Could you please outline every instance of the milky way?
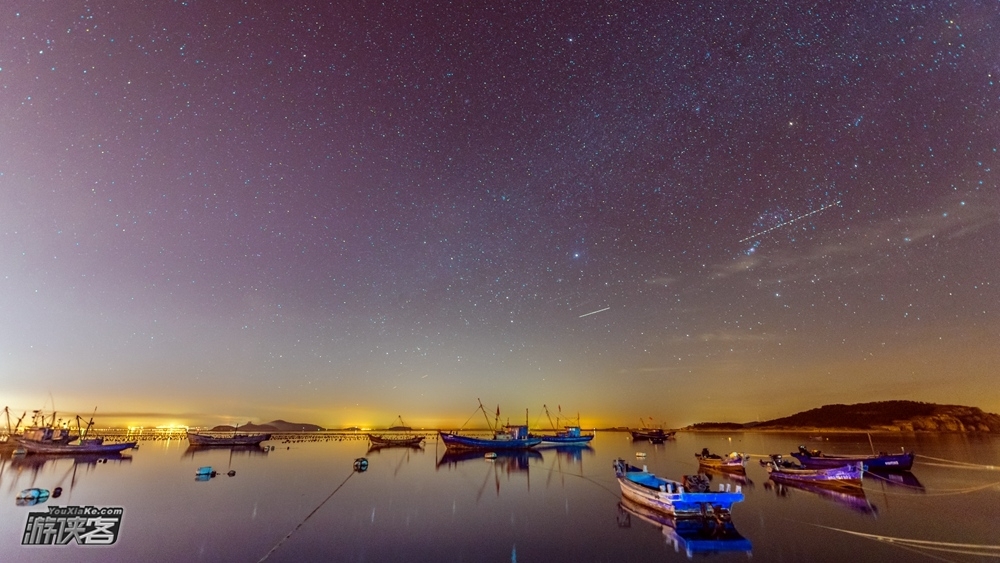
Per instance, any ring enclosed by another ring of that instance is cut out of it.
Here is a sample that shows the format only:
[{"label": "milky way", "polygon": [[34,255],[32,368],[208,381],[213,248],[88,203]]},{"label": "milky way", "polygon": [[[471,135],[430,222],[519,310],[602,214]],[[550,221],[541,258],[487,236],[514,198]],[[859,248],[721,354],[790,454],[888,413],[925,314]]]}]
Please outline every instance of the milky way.
[{"label": "milky way", "polygon": [[[1000,396],[991,382],[1000,364],[996,246],[1000,201],[996,171],[1000,141],[1000,17],[993,2],[781,4],[548,2],[544,3],[261,3],[155,2],[138,9],[108,2],[68,3],[13,1],[0,6],[0,364],[5,402],[22,409],[39,408],[51,396],[65,409],[130,411],[125,420],[201,420],[285,417],[332,425],[388,423],[400,412],[414,425],[462,422],[480,398],[512,413],[560,402],[594,424],[626,424],[640,414],[673,424],[777,416],[827,403],[903,399],[971,404],[998,412]],[[779,208],[800,216],[744,248],[765,214]]]}]

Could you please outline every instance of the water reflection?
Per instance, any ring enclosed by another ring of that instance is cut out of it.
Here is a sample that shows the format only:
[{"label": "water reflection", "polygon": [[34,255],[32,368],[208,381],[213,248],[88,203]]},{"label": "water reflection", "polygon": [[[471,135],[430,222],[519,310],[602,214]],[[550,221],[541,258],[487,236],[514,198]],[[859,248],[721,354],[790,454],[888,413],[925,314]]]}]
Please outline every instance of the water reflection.
[{"label": "water reflection", "polygon": [[132,461],[132,455],[115,452],[116,453],[92,454],[34,454],[19,456],[13,456],[10,460],[10,468],[17,470],[29,470],[36,473],[47,465],[56,465],[59,461],[71,460],[73,469],[79,466],[94,466],[107,463],[128,463]]},{"label": "water reflection", "polygon": [[234,457],[262,457],[267,455],[269,448],[256,445],[236,446],[213,446],[209,447],[201,446],[193,446],[189,445],[182,454],[182,459],[193,459],[197,457],[217,457],[220,452],[224,453],[228,451],[230,460]]},{"label": "water reflection", "polygon": [[542,452],[554,452],[557,458],[572,463],[582,463],[584,454],[592,455],[595,451],[589,444],[573,445],[549,445],[543,444],[534,448],[535,451]]},{"label": "water reflection", "polygon": [[728,481],[739,485],[746,489],[752,489],[754,485],[753,481],[746,475],[745,468],[741,471],[716,469],[701,466],[698,471],[705,475],[710,482],[717,478],[721,479],[723,482]]},{"label": "water reflection", "polygon": [[870,470],[866,472],[865,476],[879,483],[892,486],[901,487],[914,492],[922,493],[926,492],[924,485],[910,472],[879,472]]},{"label": "water reflection", "polygon": [[367,454],[378,454],[384,450],[397,451],[423,451],[425,447],[421,444],[395,445],[397,444],[389,445],[378,445],[373,443],[368,446]]},{"label": "water reflection", "polygon": [[864,490],[859,488],[848,488],[834,489],[809,483],[788,481],[776,482],[769,479],[764,485],[765,490],[773,490],[778,497],[785,498],[791,498],[790,490],[794,489],[805,491],[864,514],[875,515],[878,508],[867,500]]},{"label": "water reflection", "polygon": [[722,552],[742,552],[750,554],[752,550],[752,543],[737,531],[732,521],[709,518],[687,518],[677,519],[642,506],[624,498],[618,503],[618,525],[624,528],[631,527],[632,516],[660,528],[668,544],[672,545],[676,551],[683,550],[689,558],[699,555]]},{"label": "water reflection", "polygon": [[494,457],[488,459],[483,451],[470,450],[464,451],[446,450],[436,465],[437,470],[443,467],[452,468],[471,461],[476,461],[500,468],[508,473],[517,472],[528,472],[531,460],[542,461],[543,457],[541,452],[533,450],[523,450],[490,452]]}]

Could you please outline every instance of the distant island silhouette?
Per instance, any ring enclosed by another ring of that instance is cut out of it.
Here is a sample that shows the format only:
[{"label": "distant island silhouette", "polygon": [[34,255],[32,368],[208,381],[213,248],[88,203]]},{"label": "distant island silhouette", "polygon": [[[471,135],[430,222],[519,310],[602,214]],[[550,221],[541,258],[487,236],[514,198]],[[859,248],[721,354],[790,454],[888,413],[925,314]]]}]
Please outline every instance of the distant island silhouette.
[{"label": "distant island silhouette", "polygon": [[706,422],[693,424],[682,429],[694,431],[778,430],[797,431],[866,431],[889,432],[947,432],[966,433],[971,432],[1000,433],[1000,415],[985,412],[979,408],[955,405],[947,405],[910,401],[884,401],[848,405],[840,404],[827,405],[785,417],[766,421],[741,423],[729,422]]},{"label": "distant island silhouette", "polygon": [[219,432],[232,432],[236,431],[245,432],[298,432],[321,431],[326,429],[315,424],[287,422],[281,419],[262,424],[257,424],[249,423],[245,425],[241,425],[237,428],[230,425],[222,425],[213,427],[210,431]]}]

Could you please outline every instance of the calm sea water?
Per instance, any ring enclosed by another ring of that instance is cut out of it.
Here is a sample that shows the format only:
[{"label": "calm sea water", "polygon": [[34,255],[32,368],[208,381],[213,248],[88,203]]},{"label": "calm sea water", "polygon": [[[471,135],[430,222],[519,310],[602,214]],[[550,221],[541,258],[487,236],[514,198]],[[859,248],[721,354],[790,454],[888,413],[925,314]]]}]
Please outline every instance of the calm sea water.
[{"label": "calm sea water", "polygon": [[[627,434],[600,431],[589,448],[550,449],[489,461],[480,454],[451,456],[432,434],[422,449],[395,448],[369,451],[365,440],[273,441],[274,450],[190,450],[184,440],[142,442],[124,458],[111,460],[11,456],[7,450],[0,459],[0,560],[60,562],[115,561],[209,561],[213,562],[388,561],[684,561],[710,547],[713,560],[808,561],[993,561],[1000,553],[970,546],[1000,545],[1000,470],[1000,448],[1000,437],[951,435],[871,435],[876,450],[913,449],[919,454],[911,476],[884,479],[865,476],[864,496],[847,496],[774,486],[756,460],[748,466],[745,481],[713,474],[713,483],[741,487],[747,498],[733,508],[733,530],[716,531],[715,543],[705,543],[713,531],[657,519],[623,506],[610,463],[618,456],[670,479],[697,472],[695,453],[705,447],[717,453],[786,454],[801,444],[837,454],[871,451],[867,435],[832,435],[825,442],[810,441],[807,435],[683,433],[667,444],[632,443]],[[123,507],[118,540],[111,546],[21,546],[29,513],[47,512],[51,506]],[[63,488],[61,496],[33,506],[16,506],[16,494],[29,487]],[[219,475],[206,481],[195,480],[196,470],[211,465]],[[367,472],[353,472],[353,461],[360,456],[369,460]],[[933,542],[926,544],[890,544],[877,537]],[[974,464],[957,468],[942,460]]]}]

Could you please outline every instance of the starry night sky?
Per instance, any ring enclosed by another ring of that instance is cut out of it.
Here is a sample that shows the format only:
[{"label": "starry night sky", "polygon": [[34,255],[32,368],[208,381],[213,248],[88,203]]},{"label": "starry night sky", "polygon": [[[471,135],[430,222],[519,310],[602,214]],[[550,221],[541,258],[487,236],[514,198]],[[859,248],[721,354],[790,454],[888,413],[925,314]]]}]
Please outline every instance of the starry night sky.
[{"label": "starry night sky", "polygon": [[21,0],[0,3],[0,400],[18,411],[53,407],[129,424],[260,422],[279,417],[331,426],[388,424],[400,413],[409,425],[461,425],[482,401],[513,421],[542,414],[542,404],[582,416],[583,425],[637,425],[641,416],[674,426],[700,421],[769,419],[826,404],[901,399],[974,405],[998,413],[1000,353],[1000,11],[993,1],[780,3],[555,1],[551,2],[259,2],[155,1],[142,4]]}]

